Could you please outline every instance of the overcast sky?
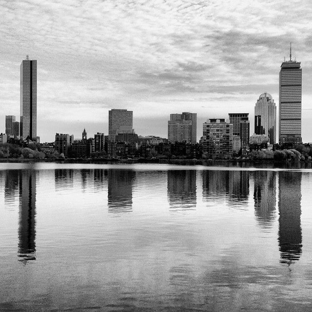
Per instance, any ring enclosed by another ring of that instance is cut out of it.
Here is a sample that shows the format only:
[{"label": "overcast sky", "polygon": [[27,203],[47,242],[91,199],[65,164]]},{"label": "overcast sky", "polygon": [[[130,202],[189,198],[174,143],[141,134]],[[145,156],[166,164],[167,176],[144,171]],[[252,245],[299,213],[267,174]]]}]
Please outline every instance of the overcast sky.
[{"label": "overcast sky", "polygon": [[270,92],[278,107],[278,90],[280,66],[285,57],[289,60],[289,45],[292,41],[293,57],[300,61],[303,69],[303,110],[302,133],[304,142],[312,142],[312,21],[312,2],[308,0],[299,1],[243,0],[101,0],[0,0],[0,104],[0,132],[5,132],[5,115],[16,115],[19,119],[20,99],[20,62],[28,56],[38,61],[38,134],[42,141],[54,141],[55,132],[73,134],[78,139],[85,127],[89,137],[98,132],[108,133],[108,111],[113,108],[122,108],[134,111],[134,130],[140,135],[156,135],[167,137],[167,125],[170,113],[192,112],[198,114],[198,140],[202,133],[202,124],[209,118],[228,118],[228,113],[240,112],[249,113],[251,122],[251,135],[253,131],[254,106],[261,93]]}]

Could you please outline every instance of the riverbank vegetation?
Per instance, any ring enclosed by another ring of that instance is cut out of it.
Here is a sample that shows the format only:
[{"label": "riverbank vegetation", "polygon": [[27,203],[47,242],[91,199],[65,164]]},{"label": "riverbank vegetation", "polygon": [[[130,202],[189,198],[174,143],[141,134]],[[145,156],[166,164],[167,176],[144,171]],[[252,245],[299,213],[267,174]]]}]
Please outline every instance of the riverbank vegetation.
[{"label": "riverbank vegetation", "polygon": [[[128,160],[150,162],[155,162],[169,160],[169,161],[178,160],[184,161],[191,160],[218,160],[218,157],[208,157],[208,155],[202,152],[202,148],[197,144],[192,148],[180,148],[178,149],[174,144],[172,149],[164,149],[164,151],[153,148],[150,153],[148,149],[144,150],[144,153],[138,153],[129,157],[129,155],[117,155],[117,157],[109,157],[106,152],[98,153],[92,153],[86,158],[96,160],[113,160],[117,161]],[[261,161],[282,162],[296,162],[300,161],[307,162],[311,162],[312,158],[312,147],[308,144],[300,144],[292,148],[283,148],[276,145],[273,150],[264,148],[256,150],[249,151],[243,155],[239,155],[235,154],[231,157],[222,158],[222,160],[233,161],[246,161],[257,162]],[[21,160],[45,160],[50,161],[67,159],[75,162],[75,158],[68,159],[64,154],[60,153],[54,148],[53,144],[41,144],[32,142],[32,143],[15,144],[9,143],[0,144],[0,159],[4,160],[14,159]]]}]

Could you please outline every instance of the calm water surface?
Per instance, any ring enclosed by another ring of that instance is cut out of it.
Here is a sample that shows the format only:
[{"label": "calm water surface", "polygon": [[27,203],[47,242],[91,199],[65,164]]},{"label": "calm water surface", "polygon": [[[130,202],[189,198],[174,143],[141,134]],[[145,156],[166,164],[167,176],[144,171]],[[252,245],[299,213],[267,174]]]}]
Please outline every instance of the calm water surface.
[{"label": "calm water surface", "polygon": [[0,311],[56,311],[60,310],[105,311],[312,311],[312,169],[302,170],[206,167],[199,166],[133,165],[0,164]]}]

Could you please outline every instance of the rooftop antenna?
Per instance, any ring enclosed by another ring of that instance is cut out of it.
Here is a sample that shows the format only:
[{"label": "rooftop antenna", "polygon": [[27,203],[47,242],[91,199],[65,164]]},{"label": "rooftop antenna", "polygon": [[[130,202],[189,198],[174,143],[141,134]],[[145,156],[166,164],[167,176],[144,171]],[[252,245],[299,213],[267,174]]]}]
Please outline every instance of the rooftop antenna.
[{"label": "rooftop antenna", "polygon": [[291,41],[290,43],[290,61],[292,61],[291,57],[292,59],[292,52]]},{"label": "rooftop antenna", "polygon": [[29,55],[26,55],[26,60],[29,60]]}]

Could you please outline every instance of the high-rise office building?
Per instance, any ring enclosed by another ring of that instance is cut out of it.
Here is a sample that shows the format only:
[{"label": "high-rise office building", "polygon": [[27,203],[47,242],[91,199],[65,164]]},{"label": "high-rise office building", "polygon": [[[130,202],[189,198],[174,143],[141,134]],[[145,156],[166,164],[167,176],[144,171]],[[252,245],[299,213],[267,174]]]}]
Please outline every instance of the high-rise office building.
[{"label": "high-rise office building", "polygon": [[133,113],[132,111],[128,111],[125,109],[111,109],[109,112],[109,140],[111,141],[115,141],[116,135],[120,133],[133,133]]},{"label": "high-rise office building", "polygon": [[[240,145],[242,149],[244,155],[249,144],[250,129],[250,125],[248,117],[250,113],[229,113],[229,115],[230,123],[233,124],[233,137],[238,136],[240,140]],[[236,140],[234,139],[233,143]]]},{"label": "high-rise office building", "polygon": [[255,133],[260,135],[265,134],[270,138],[270,144],[276,144],[276,105],[272,97],[269,93],[264,93],[260,95],[255,106]]},{"label": "high-rise office building", "polygon": [[20,133],[20,122],[16,121],[14,122],[13,123],[13,133],[14,137],[19,137]]},{"label": "high-rise office building", "polygon": [[55,138],[55,150],[59,152],[60,154],[63,153],[65,157],[66,156],[68,155],[68,151],[70,146],[70,138],[69,134],[66,134],[56,133]]},{"label": "high-rise office building", "polygon": [[237,135],[240,136],[240,123],[243,119],[245,121],[247,120],[248,122],[248,117],[249,113],[229,113],[229,115],[230,123],[233,124],[233,135]]},{"label": "high-rise office building", "polygon": [[105,149],[105,137],[104,133],[102,133],[96,132],[98,133],[94,135],[95,145],[95,152],[103,152]]},{"label": "high-rise office building", "polygon": [[22,61],[20,68],[20,133],[21,137],[25,139],[28,138],[32,140],[36,140],[37,136],[37,60],[29,60],[27,55],[27,59]]},{"label": "high-rise office building", "polygon": [[168,122],[168,140],[173,143],[176,142],[185,142],[195,144],[197,140],[197,113],[192,113],[184,112],[181,114],[170,114],[170,119]]},{"label": "high-rise office building", "polygon": [[16,119],[15,116],[9,115],[5,117],[5,134],[10,135],[14,135],[14,123]]},{"label": "high-rise office building", "polygon": [[293,61],[291,58],[291,48],[290,51],[290,61],[285,61],[281,64],[281,68],[279,76],[279,144],[290,143],[302,143],[301,128],[302,98],[302,70],[299,62]]}]

